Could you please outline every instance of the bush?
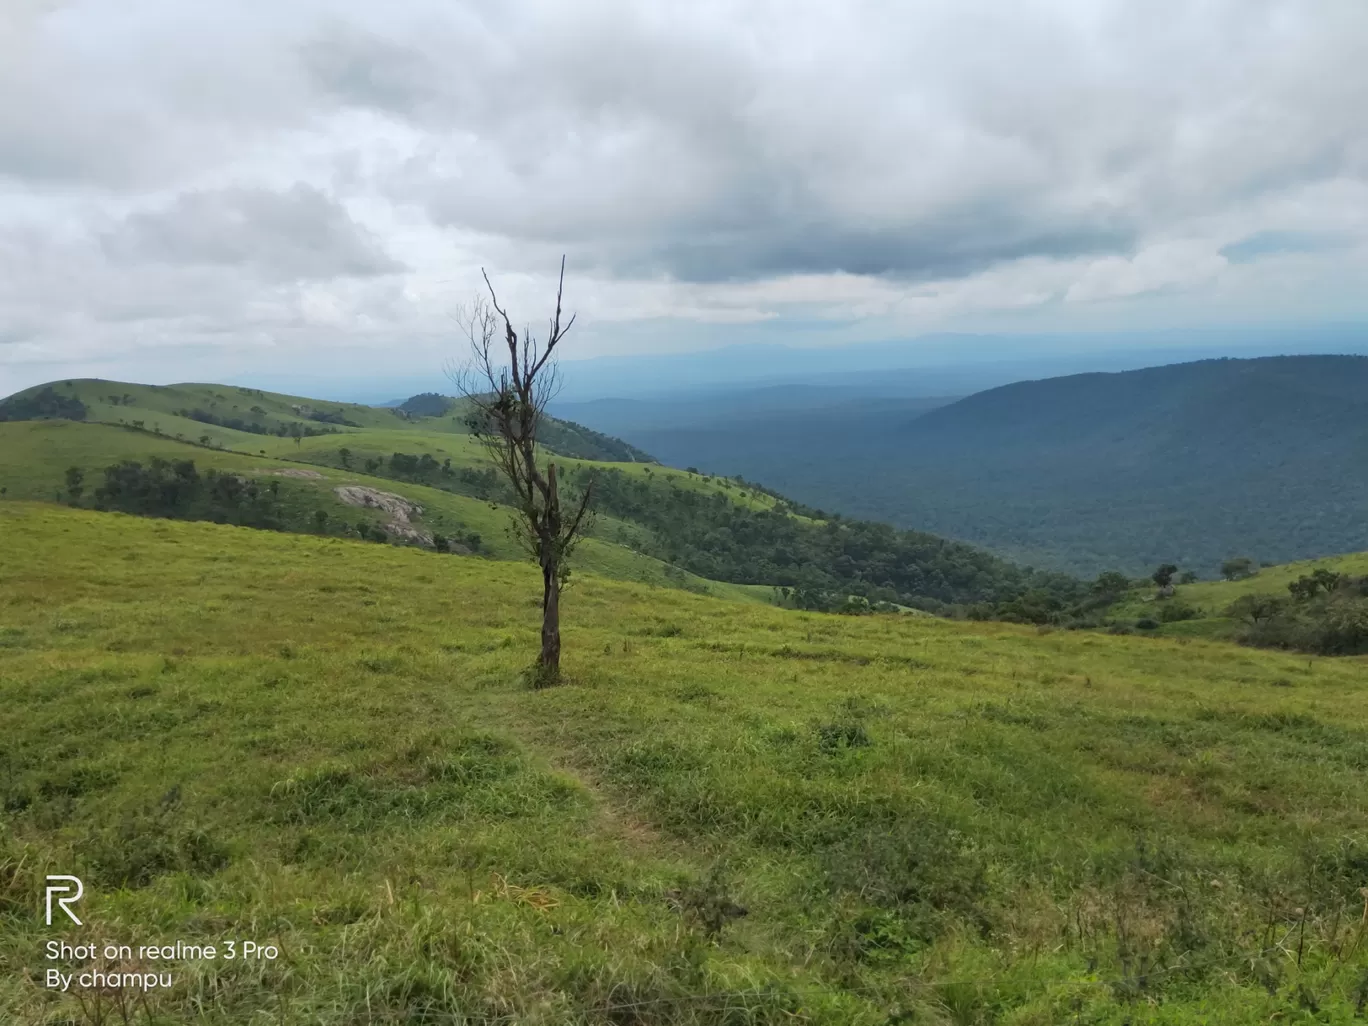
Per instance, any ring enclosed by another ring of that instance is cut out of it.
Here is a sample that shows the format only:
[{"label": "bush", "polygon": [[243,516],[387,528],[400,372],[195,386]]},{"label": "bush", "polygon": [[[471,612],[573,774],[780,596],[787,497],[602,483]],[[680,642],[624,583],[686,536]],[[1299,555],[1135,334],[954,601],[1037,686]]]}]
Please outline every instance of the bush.
[{"label": "bush", "polygon": [[1368,579],[1317,571],[1289,585],[1290,598],[1275,596],[1244,596],[1229,607],[1228,614],[1243,619],[1247,626],[1241,640],[1255,646],[1290,649],[1326,655],[1350,655],[1368,652]]},{"label": "bush", "polygon": [[1140,630],[1149,631],[1157,629],[1160,625],[1159,621],[1151,617],[1144,617],[1136,620],[1135,627]]},{"label": "bush", "polygon": [[1162,623],[1168,623],[1184,621],[1194,619],[1199,616],[1199,611],[1185,603],[1174,601],[1163,603],[1159,611],[1158,618]]}]

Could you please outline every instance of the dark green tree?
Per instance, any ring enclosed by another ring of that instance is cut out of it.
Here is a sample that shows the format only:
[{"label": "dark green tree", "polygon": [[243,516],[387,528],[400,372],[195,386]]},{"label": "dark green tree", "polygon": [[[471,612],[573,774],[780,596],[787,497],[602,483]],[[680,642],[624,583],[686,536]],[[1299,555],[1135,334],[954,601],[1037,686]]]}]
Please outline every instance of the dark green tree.
[{"label": "dark green tree", "polygon": [[1117,571],[1107,571],[1099,575],[1093,584],[1091,590],[1093,594],[1099,598],[1115,601],[1121,597],[1129,590],[1130,582],[1125,575]]},{"label": "dark green tree", "polygon": [[84,473],[78,466],[71,466],[65,473],[65,480],[68,498],[72,504],[79,503],[84,491]]},{"label": "dark green tree", "polygon": [[1252,625],[1257,626],[1281,614],[1287,608],[1287,599],[1274,595],[1252,594],[1242,596],[1230,605],[1227,611],[1229,615],[1245,620]]},{"label": "dark green tree", "polygon": [[1152,575],[1152,580],[1159,588],[1164,589],[1171,587],[1179,568],[1175,564],[1167,563],[1160,566]]}]

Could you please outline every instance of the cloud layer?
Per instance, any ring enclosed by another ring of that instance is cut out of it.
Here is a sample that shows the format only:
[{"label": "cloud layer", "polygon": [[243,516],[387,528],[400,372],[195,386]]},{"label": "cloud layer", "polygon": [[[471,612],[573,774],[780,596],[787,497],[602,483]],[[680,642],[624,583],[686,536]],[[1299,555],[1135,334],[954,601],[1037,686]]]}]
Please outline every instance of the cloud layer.
[{"label": "cloud layer", "polygon": [[581,311],[580,355],[632,348],[634,338],[683,347],[723,343],[759,325],[841,325],[822,336],[835,341],[983,324],[1058,327],[1368,316],[1368,134],[1361,121],[1368,104],[1368,8],[1358,0],[1110,0],[761,2],[404,2],[217,0],[188,6],[165,0],[19,0],[0,12],[0,392],[43,376],[138,367],[152,348],[161,366],[201,366],[212,352],[297,371],[334,352],[333,367],[399,360],[417,371],[453,343],[451,313],[490,267],[515,310],[539,321],[560,252],[569,254],[572,299]]}]

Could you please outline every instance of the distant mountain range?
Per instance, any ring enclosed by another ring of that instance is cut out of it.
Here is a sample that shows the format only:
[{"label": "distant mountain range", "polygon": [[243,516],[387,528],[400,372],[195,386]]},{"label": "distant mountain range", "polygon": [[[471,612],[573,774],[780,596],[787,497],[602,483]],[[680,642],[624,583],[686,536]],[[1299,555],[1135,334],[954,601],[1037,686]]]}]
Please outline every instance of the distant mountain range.
[{"label": "distant mountain range", "polygon": [[[795,324],[783,342],[741,342],[742,335],[719,328],[715,348],[673,352],[668,349],[679,342],[663,324],[633,334],[631,354],[587,356],[579,339],[564,350],[562,403],[575,404],[606,398],[675,401],[707,394],[806,386],[887,398],[966,395],[1019,380],[1098,371],[1110,372],[1222,357],[1249,358],[1283,354],[1368,353],[1368,323],[1346,322],[1288,326],[1216,326],[1156,330],[1005,333],[937,333],[834,345]],[[371,368],[361,377],[345,361],[295,374],[264,365],[235,377],[234,384],[337,401],[397,406],[414,393],[449,390],[452,384],[436,364],[425,366],[400,356],[392,367]]]},{"label": "distant mountain range", "polygon": [[600,430],[611,430],[669,463],[758,480],[808,504],[975,542],[1028,563],[1090,575],[1111,567],[1135,573],[1169,560],[1211,576],[1222,559],[1243,553],[1263,562],[1282,562],[1368,548],[1368,358],[1357,356],[1299,356],[1209,360],[1115,373],[1090,373],[1003,385],[927,411],[935,400],[846,400],[757,417],[744,408],[698,421],[632,429],[620,416],[610,426],[579,403],[575,415]]}]

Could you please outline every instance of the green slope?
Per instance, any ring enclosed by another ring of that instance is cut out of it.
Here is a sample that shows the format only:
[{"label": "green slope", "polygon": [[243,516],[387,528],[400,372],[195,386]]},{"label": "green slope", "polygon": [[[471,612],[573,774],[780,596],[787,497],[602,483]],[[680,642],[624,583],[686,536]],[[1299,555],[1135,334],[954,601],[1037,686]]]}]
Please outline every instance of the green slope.
[{"label": "green slope", "polygon": [[[1080,583],[1061,575],[1035,573],[964,545],[919,532],[896,532],[881,524],[828,520],[756,485],[644,463],[623,443],[553,419],[548,422],[548,458],[560,462],[570,492],[595,480],[599,516],[580,566],[641,580],[738,597],[773,599],[776,587],[789,589],[786,601],[804,608],[856,611],[877,605],[981,616],[1034,619],[1070,617],[1080,591]],[[96,380],[73,380],[30,389],[0,402],[0,429],[31,422],[20,418],[61,417],[137,432],[149,443],[146,460],[169,443],[236,455],[230,466],[205,456],[199,464],[237,472],[245,456],[320,467],[319,484],[273,483],[285,499],[287,529],[312,529],[314,513],[325,517],[334,532],[361,529],[337,509],[337,497],[311,495],[347,483],[320,468],[396,482],[383,488],[422,505],[430,522],[422,530],[454,537],[467,548],[477,534],[485,552],[506,557],[515,554],[501,539],[507,516],[471,503],[499,502],[507,493],[489,469],[484,451],[457,414],[428,417],[218,385],[137,386]],[[44,478],[43,485],[16,489],[15,496],[47,499],[59,493],[59,476],[73,464],[89,474],[88,497],[114,459],[24,455],[22,441],[10,462],[45,464],[20,472],[20,477]],[[213,509],[199,490],[199,518],[276,526],[278,511],[259,509],[249,518]],[[611,462],[582,455],[595,452],[632,457],[629,462]],[[126,458],[136,458],[125,438],[115,446]]]},{"label": "green slope", "polygon": [[[6,498],[53,500],[63,495],[65,470],[73,465],[84,469],[93,488],[100,468],[125,460],[193,460],[200,469],[213,468],[277,483],[290,526],[296,530],[312,530],[315,510],[327,513],[330,532],[361,521],[382,528],[387,518],[379,511],[347,504],[336,495],[337,487],[358,485],[402,496],[422,506],[421,528],[454,537],[473,532],[481,537],[479,552],[501,559],[523,558],[507,533],[509,511],[471,497],[408,482],[400,482],[317,463],[308,466],[298,461],[204,447],[108,424],[45,420],[0,423],[0,488]],[[620,527],[607,517],[597,528],[602,537],[589,537],[580,548],[576,563],[579,568],[638,582],[751,601],[768,601],[771,589],[708,581],[606,540]],[[274,439],[281,454],[291,451],[294,444]],[[334,436],[321,436],[304,442],[335,444]],[[463,438],[466,453],[474,455],[468,438]]]},{"label": "green slope", "polygon": [[1162,624],[1158,629],[1161,634],[1185,637],[1233,637],[1242,626],[1224,615],[1233,602],[1245,595],[1274,595],[1287,598],[1289,584],[1320,569],[1357,577],[1368,575],[1368,551],[1265,567],[1252,576],[1233,581],[1201,581],[1176,586],[1172,599],[1158,599],[1154,586],[1147,584],[1133,589],[1125,598],[1108,609],[1107,616],[1120,621],[1131,621],[1141,618],[1159,619],[1166,603],[1190,607],[1198,613],[1194,619]]},{"label": "green slope", "polygon": [[[154,433],[189,441],[249,451],[277,452],[279,441],[292,446],[292,433],[420,432],[432,436],[468,435],[463,404],[456,402],[439,416],[412,415],[400,408],[384,408],[319,400],[237,386],[197,383],[155,386],[95,379],[71,379],[32,387],[0,401],[0,419],[31,419],[28,401],[48,389],[64,400],[77,400],[85,406],[84,420],[137,426]],[[557,452],[589,459],[626,459],[630,462],[651,462],[647,454],[581,426],[548,417],[543,430],[544,441]]]},{"label": "green slope", "polygon": [[1287,595],[1288,584],[1318,569],[1359,576],[1368,574],[1368,552],[1358,552],[1306,561],[1263,567],[1255,575],[1236,581],[1197,582],[1179,589],[1187,602],[1203,610],[1220,612],[1241,596],[1248,594],[1270,594]]},{"label": "green slope", "polygon": [[[826,617],[582,576],[565,600],[566,687],[530,692],[518,679],[536,646],[538,580],[533,567],[319,538],[3,502],[0,528],[0,700],[7,712],[0,789],[0,1022],[121,1022],[117,996],[47,989],[47,940],[274,944],[275,960],[158,963],[174,982],[125,1007],[134,1021],[226,1023],[814,1024],[881,1026],[890,1022],[1041,1024],[1353,1023],[1368,965],[1361,889],[1368,885],[1368,659],[1308,660],[1229,646],[896,617]],[[77,873],[85,883],[81,926],[45,926],[36,914],[47,873]]]}]

